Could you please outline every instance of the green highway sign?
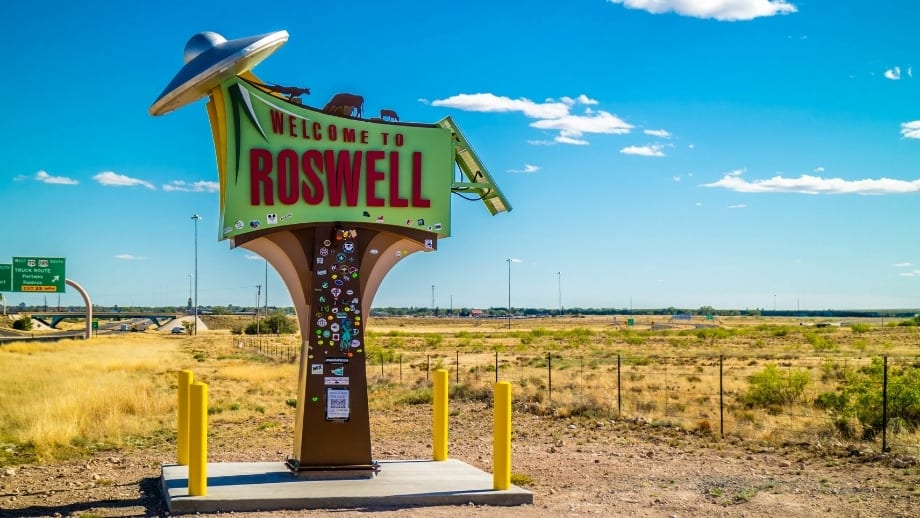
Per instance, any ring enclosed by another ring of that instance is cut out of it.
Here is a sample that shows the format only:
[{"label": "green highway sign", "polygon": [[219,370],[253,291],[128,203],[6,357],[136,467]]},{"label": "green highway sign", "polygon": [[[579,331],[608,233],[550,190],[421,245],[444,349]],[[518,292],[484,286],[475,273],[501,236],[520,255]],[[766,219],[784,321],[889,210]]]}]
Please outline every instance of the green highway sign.
[{"label": "green highway sign", "polygon": [[17,257],[13,257],[12,268],[12,290],[18,292],[30,292],[61,293],[65,291],[65,258]]},{"label": "green highway sign", "polygon": [[12,265],[10,264],[0,264],[0,292],[7,292],[11,291]]}]

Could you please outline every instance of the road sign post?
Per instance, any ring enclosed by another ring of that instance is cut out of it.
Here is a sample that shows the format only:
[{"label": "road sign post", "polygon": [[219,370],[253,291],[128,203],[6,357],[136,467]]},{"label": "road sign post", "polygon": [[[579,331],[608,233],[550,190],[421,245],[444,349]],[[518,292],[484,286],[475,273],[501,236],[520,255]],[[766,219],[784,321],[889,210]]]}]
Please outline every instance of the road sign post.
[{"label": "road sign post", "polygon": [[65,258],[13,257],[12,268],[12,291],[25,292],[63,293],[65,289]]}]

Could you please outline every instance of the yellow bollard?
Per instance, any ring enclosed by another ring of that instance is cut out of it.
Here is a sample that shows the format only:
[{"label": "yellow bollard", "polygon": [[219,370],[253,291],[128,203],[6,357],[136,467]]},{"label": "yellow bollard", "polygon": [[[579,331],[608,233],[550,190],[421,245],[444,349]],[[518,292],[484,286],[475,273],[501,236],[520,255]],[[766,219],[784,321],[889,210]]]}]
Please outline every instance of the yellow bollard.
[{"label": "yellow bollard", "polygon": [[505,380],[494,384],[494,410],[493,445],[493,490],[506,490],[510,488],[511,480],[511,419],[512,409],[511,384]]},{"label": "yellow bollard", "polygon": [[189,461],[189,388],[194,378],[193,372],[189,370],[183,370],[178,372],[178,401],[177,436],[177,456],[179,465],[188,465]]},{"label": "yellow bollard", "polygon": [[190,496],[207,496],[207,421],[208,401],[207,384],[197,382],[190,385],[190,411],[189,432],[190,440],[189,451],[188,488]]},{"label": "yellow bollard", "polygon": [[434,372],[434,385],[433,402],[434,406],[433,415],[433,460],[438,461],[445,461],[448,457],[448,371],[445,369],[439,369]]}]

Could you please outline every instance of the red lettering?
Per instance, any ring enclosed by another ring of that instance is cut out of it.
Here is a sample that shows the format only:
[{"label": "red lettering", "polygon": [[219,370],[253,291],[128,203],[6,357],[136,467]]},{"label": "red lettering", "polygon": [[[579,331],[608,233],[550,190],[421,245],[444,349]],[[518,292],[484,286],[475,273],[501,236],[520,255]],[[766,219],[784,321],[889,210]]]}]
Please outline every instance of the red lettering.
[{"label": "red lettering", "polygon": [[353,164],[348,150],[339,150],[338,155],[338,162],[336,162],[335,151],[327,149],[324,153],[325,163],[325,171],[327,178],[327,187],[329,195],[329,206],[341,206],[343,189],[346,200],[346,206],[357,206],[361,167],[362,151],[355,151]]},{"label": "red lettering", "polygon": [[390,201],[389,206],[394,207],[408,207],[408,200],[399,196],[399,153],[394,151],[389,154],[390,164],[389,193]]},{"label": "red lettering", "polygon": [[301,137],[304,139],[309,140],[310,138],[307,131],[306,124],[306,119],[300,119],[301,125]]},{"label": "red lettering", "polygon": [[336,125],[331,125],[327,127],[327,134],[330,141],[336,141],[337,139],[337,133],[338,129]]},{"label": "red lettering", "polygon": [[397,147],[400,147],[404,145],[404,135],[398,132],[395,136],[395,143]]},{"label": "red lettering", "polygon": [[356,131],[352,128],[343,128],[342,133],[343,138],[344,142],[353,143],[356,141]]},{"label": "red lettering", "polygon": [[294,205],[298,200],[298,179],[299,174],[298,167],[298,156],[296,152],[290,149],[283,149],[278,153],[277,176],[279,202],[285,205]]},{"label": "red lettering", "polygon": [[[270,175],[272,168],[272,154],[268,149],[252,148],[250,152],[250,201],[253,206],[274,204],[273,193],[274,187]],[[264,192],[264,203],[261,197]]]},{"label": "red lettering", "polygon": [[366,130],[362,130],[361,133],[361,143],[363,144],[367,144],[368,142],[368,138],[369,132]]},{"label": "red lettering", "polygon": [[430,200],[422,198],[422,156],[421,152],[413,152],[412,159],[412,206],[415,207],[429,208],[431,204]]},{"label": "red lettering", "polygon": [[296,123],[297,117],[293,116],[294,115],[289,115],[288,117],[288,121],[289,133],[291,137],[297,136],[296,131]]},{"label": "red lettering", "polygon": [[388,141],[389,133],[387,132],[381,132],[382,140],[383,141],[382,144],[384,145],[388,145]]},{"label": "red lettering", "polygon": [[380,207],[385,206],[385,200],[377,196],[376,189],[376,183],[385,178],[384,172],[377,169],[377,162],[385,157],[383,151],[376,150],[366,152],[366,205],[372,207]]},{"label": "red lettering", "polygon": [[319,204],[323,198],[323,188],[317,172],[323,173],[323,157],[321,152],[314,149],[306,151],[302,158],[302,166],[306,179],[302,185],[302,195],[304,200],[307,204],[314,205]]},{"label": "red lettering", "polygon": [[316,140],[321,140],[322,138],[321,126],[319,122],[314,122],[312,126],[313,132],[313,139]]},{"label": "red lettering", "polygon": [[283,134],[284,131],[283,126],[283,114],[276,110],[270,110],[270,115],[272,127],[272,131],[276,134]]}]

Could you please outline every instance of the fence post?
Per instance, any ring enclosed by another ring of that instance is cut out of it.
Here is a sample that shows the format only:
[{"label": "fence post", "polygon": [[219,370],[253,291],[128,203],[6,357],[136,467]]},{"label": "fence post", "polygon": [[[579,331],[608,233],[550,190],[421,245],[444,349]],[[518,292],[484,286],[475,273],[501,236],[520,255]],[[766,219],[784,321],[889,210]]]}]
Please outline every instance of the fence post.
[{"label": "fence post", "polygon": [[495,382],[498,383],[499,379],[499,354],[497,350],[495,352]]},{"label": "fence post", "polygon": [[548,369],[548,399],[551,404],[552,401],[552,361],[551,353],[547,353]]},{"label": "fence post", "polygon": [[719,360],[719,399],[720,421],[720,436],[724,439],[724,402],[723,379],[723,361],[724,355],[720,355]]},{"label": "fence post", "polygon": [[883,361],[883,391],[882,395],[883,401],[883,419],[882,442],[882,452],[886,454],[889,450],[887,443],[888,408],[887,394],[888,376],[888,358],[886,354]]},{"label": "fence post", "polygon": [[618,352],[617,357],[617,393],[618,413],[618,417],[622,417],[622,410],[621,387],[621,356]]}]

